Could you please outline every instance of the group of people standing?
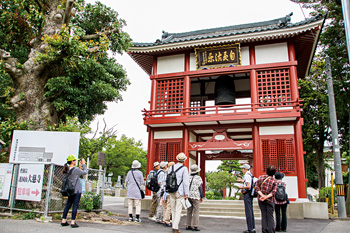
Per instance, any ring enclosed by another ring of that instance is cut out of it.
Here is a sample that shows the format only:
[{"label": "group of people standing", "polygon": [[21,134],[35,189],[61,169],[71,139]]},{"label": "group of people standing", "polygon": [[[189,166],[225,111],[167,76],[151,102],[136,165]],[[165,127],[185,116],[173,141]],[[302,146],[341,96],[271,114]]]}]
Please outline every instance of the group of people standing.
[{"label": "group of people standing", "polygon": [[[186,230],[199,231],[199,205],[203,199],[203,190],[202,186],[203,182],[201,178],[198,174],[200,170],[196,164],[192,165],[189,173],[187,168],[183,165],[187,157],[184,153],[179,153],[176,158],[178,163],[164,161],[158,162],[154,162],[154,169],[150,172],[152,176],[156,177],[159,186],[159,190],[152,192],[152,203],[149,215],[149,219],[154,220],[156,223],[163,224],[168,227],[172,227],[172,232],[176,233],[180,232],[179,225],[183,204],[187,198],[191,205],[187,210]],[[138,170],[136,176],[136,171],[133,169],[138,169],[142,166],[136,159],[133,163],[131,171],[129,171],[125,181],[128,186],[127,196],[129,205],[128,204],[129,221],[134,221],[133,216],[133,207],[136,206],[136,222],[141,222],[140,216],[141,206],[141,199],[140,190],[136,187],[145,185],[143,178],[142,172]],[[172,192],[166,189],[166,183],[167,177],[171,172],[175,172],[176,178],[176,182],[178,187],[176,191]],[[133,178],[131,173],[133,172],[136,179]]]},{"label": "group of people standing", "polygon": [[[281,232],[280,231],[287,232],[287,215],[286,213],[288,201],[288,197],[283,201],[277,201],[275,198],[275,193],[276,193],[278,184],[282,184],[286,189],[286,184],[282,181],[284,174],[276,171],[276,166],[269,165],[266,171],[266,175],[261,175],[257,180],[254,187],[257,194],[258,202],[259,207],[261,211],[261,218],[262,232],[265,233]],[[245,214],[246,216],[247,230],[242,233],[256,233],[255,224],[253,208],[253,199],[254,195],[252,195],[253,185],[254,181],[253,176],[250,172],[250,165],[245,164],[241,167],[244,175],[243,179],[237,179],[244,184],[240,187],[244,195]],[[275,225],[274,213],[276,213],[276,223]],[[282,215],[282,221],[280,220]]]}]

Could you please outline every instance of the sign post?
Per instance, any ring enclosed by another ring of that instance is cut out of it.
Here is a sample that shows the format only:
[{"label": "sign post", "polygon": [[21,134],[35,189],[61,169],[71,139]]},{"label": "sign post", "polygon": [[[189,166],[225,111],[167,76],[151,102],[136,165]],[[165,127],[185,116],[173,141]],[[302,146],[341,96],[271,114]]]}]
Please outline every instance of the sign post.
[{"label": "sign post", "polygon": [[37,201],[37,202],[41,201],[42,191],[43,178],[44,170],[44,164],[20,164],[19,167],[19,172],[17,181],[16,200]]}]

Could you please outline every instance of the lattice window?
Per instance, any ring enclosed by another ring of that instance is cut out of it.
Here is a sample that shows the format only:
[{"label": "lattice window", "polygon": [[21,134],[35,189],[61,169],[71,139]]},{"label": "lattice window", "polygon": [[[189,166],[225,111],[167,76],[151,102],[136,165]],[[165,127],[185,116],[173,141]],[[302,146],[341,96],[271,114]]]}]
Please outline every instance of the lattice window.
[{"label": "lattice window", "polygon": [[161,80],[157,80],[156,101],[156,109],[159,110],[166,110],[168,111],[163,111],[168,113],[175,112],[173,113],[179,112],[181,107],[183,107],[184,95],[184,81],[181,77],[181,79],[173,79]]},{"label": "lattice window", "polygon": [[295,160],[294,145],[294,141],[291,137],[290,139],[262,139],[262,148],[263,164],[263,168],[265,172],[269,165],[274,165],[278,171],[283,172],[295,172]]},{"label": "lattice window", "polygon": [[262,70],[257,72],[257,76],[258,94],[259,103],[261,103],[261,106],[267,106],[286,105],[290,103],[284,103],[287,101],[291,101],[289,69],[276,69],[274,70]]},{"label": "lattice window", "polygon": [[[191,106],[191,110],[190,116],[191,115],[198,115],[200,110],[200,108],[199,108],[201,105],[201,101],[191,101],[190,106]],[[196,107],[194,108],[192,108],[192,107]]]},{"label": "lattice window", "polygon": [[160,161],[158,162],[164,161],[168,161],[168,162],[172,161],[176,162],[176,157],[181,151],[181,142],[171,142],[165,143],[161,142],[157,142],[155,148],[155,161]]}]

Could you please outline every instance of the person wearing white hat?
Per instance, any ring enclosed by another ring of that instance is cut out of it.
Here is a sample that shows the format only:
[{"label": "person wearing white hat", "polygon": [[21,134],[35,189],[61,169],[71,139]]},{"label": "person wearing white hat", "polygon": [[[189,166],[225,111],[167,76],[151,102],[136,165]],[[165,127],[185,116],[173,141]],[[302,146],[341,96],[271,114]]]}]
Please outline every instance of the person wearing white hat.
[{"label": "person wearing white hat", "polygon": [[187,209],[187,213],[186,230],[199,231],[199,206],[203,199],[203,189],[202,185],[203,183],[202,178],[197,173],[201,170],[196,164],[192,164],[190,168],[191,173],[189,181],[190,182],[189,189],[190,193],[189,196],[189,200],[192,206]]},{"label": "person wearing white hat", "polygon": [[183,199],[187,199],[189,195],[189,177],[188,170],[183,164],[187,158],[187,156],[182,152],[177,155],[176,159],[179,160],[177,161],[179,162],[172,166],[172,170],[169,173],[173,170],[176,171],[176,177],[177,183],[179,186],[177,191],[173,193],[170,193],[170,201],[173,221],[172,222],[172,229],[173,233],[179,233],[179,224],[181,217],[182,205],[182,201]]},{"label": "person wearing white hat", "polygon": [[244,233],[254,233],[256,232],[255,227],[255,222],[253,208],[253,197],[251,194],[251,190],[253,182],[253,177],[251,173],[250,172],[250,165],[246,164],[245,164],[241,166],[243,174],[244,174],[243,180],[239,178],[236,180],[239,182],[243,182],[243,185],[238,189],[241,189],[243,194],[244,194],[244,199],[245,213],[248,230],[244,231]]},{"label": "person wearing white hat", "polygon": [[[153,192],[152,190],[152,201],[148,219],[155,221],[156,219],[155,212],[156,214],[157,204],[157,192]],[[157,161],[153,163],[153,166],[154,170],[151,170],[148,176],[152,176],[156,175],[158,171],[160,168],[160,163]]]},{"label": "person wearing white hat", "polygon": [[135,206],[136,210],[135,211],[136,216],[135,221],[139,223],[143,221],[140,219],[141,207],[141,202],[142,198],[141,196],[140,187],[144,185],[144,181],[142,172],[139,169],[141,168],[141,164],[138,160],[134,160],[132,163],[131,169],[128,173],[126,177],[125,182],[127,184],[128,188],[127,194],[128,202],[128,206],[129,222],[134,221],[133,216],[133,207]]}]

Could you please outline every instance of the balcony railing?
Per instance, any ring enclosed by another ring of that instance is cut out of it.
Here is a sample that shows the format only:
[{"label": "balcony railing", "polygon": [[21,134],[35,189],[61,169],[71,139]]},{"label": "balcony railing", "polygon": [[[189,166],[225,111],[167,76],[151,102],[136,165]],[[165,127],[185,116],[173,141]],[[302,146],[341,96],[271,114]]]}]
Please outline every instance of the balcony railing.
[{"label": "balcony railing", "polygon": [[297,100],[295,101],[289,101],[268,103],[257,103],[241,104],[231,105],[209,106],[204,106],[181,108],[171,108],[152,110],[142,110],[144,116],[144,120],[148,120],[166,118],[182,117],[191,118],[196,118],[206,116],[234,116],[241,115],[244,119],[244,115],[261,115],[270,113],[271,114],[276,113],[281,114],[285,114],[287,118],[289,113],[293,113],[300,112],[302,104],[300,104],[301,100]]}]

